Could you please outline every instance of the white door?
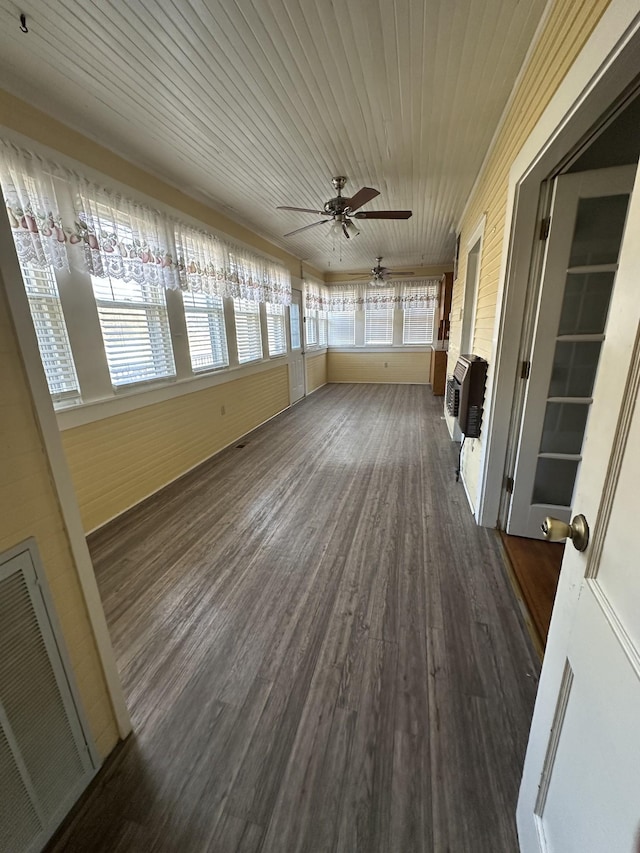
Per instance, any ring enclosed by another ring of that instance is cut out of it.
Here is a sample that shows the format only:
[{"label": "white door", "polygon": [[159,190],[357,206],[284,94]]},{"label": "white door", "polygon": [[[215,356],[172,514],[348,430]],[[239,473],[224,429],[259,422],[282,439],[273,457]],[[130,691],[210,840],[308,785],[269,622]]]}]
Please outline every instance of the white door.
[{"label": "white door", "polygon": [[631,166],[564,175],[555,182],[551,218],[551,227],[546,247],[528,383],[514,474],[514,484],[506,530],[511,534],[541,539],[541,523],[548,514],[569,522],[573,502],[573,492],[581,459],[583,439],[590,411],[594,386],[617,267],[629,196],[636,168]]},{"label": "white door", "polygon": [[566,546],[530,735],[518,807],[518,828],[522,853],[635,853],[640,827],[640,551],[635,535],[638,520],[640,471],[640,261],[640,191],[636,175],[636,189],[631,198],[615,287],[611,300],[606,340],[603,345],[574,500],[574,510],[585,515],[591,528],[590,544],[583,553]]},{"label": "white door", "polygon": [[289,314],[290,320],[290,333],[291,349],[289,363],[290,404],[295,403],[305,395],[305,378],[304,359],[302,345],[302,295],[300,291],[293,290]]}]

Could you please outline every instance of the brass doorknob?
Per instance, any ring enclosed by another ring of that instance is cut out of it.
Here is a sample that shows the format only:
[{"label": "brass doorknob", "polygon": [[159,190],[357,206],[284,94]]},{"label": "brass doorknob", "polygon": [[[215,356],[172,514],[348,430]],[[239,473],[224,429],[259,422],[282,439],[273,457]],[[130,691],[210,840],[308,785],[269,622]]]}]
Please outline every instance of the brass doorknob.
[{"label": "brass doorknob", "polygon": [[572,520],[570,524],[565,523],[558,519],[551,517],[546,517],[541,526],[542,534],[550,541],[558,541],[570,539],[577,550],[584,551],[587,547],[589,540],[589,528],[586,519],[583,515],[577,515]]}]

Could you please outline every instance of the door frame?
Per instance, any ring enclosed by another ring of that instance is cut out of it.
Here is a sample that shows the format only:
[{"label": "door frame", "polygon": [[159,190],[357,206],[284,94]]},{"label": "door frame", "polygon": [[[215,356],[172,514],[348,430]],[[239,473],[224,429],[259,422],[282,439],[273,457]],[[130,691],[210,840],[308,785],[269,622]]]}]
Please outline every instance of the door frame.
[{"label": "door frame", "polygon": [[487,416],[487,439],[482,445],[476,518],[479,524],[491,527],[500,526],[501,503],[505,492],[505,469],[512,426],[512,414],[519,397],[519,366],[523,330],[526,325],[526,308],[531,286],[532,246],[537,245],[536,234],[540,216],[541,188],[548,179],[559,172],[561,163],[579,147],[586,147],[600,130],[593,131],[594,124],[611,109],[616,102],[629,97],[638,72],[637,57],[640,53],[640,13],[634,0],[611,0],[610,4],[513,162],[509,175],[507,209],[494,330],[490,373],[485,401]]},{"label": "door frame", "polygon": [[[483,246],[486,221],[486,214],[484,214],[466,244],[465,249],[466,258],[464,300],[460,348],[460,354],[472,354],[475,334],[476,317]],[[473,267],[470,268],[470,259],[473,254],[477,254],[477,259],[473,263]],[[464,341],[467,336],[469,341]],[[473,252],[478,246],[477,252]]]},{"label": "door frame", "polygon": [[[304,307],[304,291],[294,286],[292,292],[300,293],[300,311],[299,315],[300,347],[299,351],[292,348],[291,341],[291,319],[290,306],[287,314],[287,337],[288,349],[289,391],[289,405],[291,406],[305,398],[307,394],[306,365],[306,333]],[[301,359],[302,369],[302,386],[303,392],[301,397],[293,400],[291,381],[291,377],[293,366],[293,361],[298,351]]]}]

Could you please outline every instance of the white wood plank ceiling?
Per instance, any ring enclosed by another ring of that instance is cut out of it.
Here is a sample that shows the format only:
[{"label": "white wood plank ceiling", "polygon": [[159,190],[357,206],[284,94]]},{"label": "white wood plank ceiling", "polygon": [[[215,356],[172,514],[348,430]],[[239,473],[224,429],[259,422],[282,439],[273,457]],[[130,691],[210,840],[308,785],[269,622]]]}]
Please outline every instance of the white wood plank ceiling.
[{"label": "white wood plank ceiling", "polygon": [[[368,269],[381,254],[387,267],[438,264],[452,261],[455,228],[545,6],[546,0],[175,0],[136,0],[78,4],[76,0],[26,0],[22,5],[0,0],[0,85],[135,162],[162,176],[324,271]],[[413,209],[409,221],[360,221],[360,236],[348,241],[332,237],[326,224],[286,239],[284,233],[315,221],[313,215],[275,210],[281,204],[316,208],[335,195],[330,181],[333,175],[347,175],[346,196],[367,184],[381,192],[364,210]],[[19,30],[19,12],[27,14],[28,35]]]}]

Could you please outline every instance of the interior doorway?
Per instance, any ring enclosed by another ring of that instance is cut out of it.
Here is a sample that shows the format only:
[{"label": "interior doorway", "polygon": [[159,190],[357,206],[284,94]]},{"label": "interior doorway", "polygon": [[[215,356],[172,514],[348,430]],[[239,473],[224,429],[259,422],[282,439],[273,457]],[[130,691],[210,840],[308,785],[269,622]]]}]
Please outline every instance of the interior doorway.
[{"label": "interior doorway", "polygon": [[566,160],[556,172],[550,196],[550,223],[537,279],[537,295],[530,299],[529,336],[522,349],[522,379],[527,380],[517,415],[512,420],[510,460],[507,465],[507,482],[510,490],[501,513],[502,538],[515,581],[528,614],[534,639],[540,650],[544,650],[565,547],[541,541],[540,523],[548,514],[569,522],[572,515],[574,483],[580,468],[583,439],[589,427],[589,415],[600,350],[605,337],[608,307],[615,281],[618,255],[634,173],[640,154],[640,99],[638,95],[614,116],[603,117],[591,135],[591,143]]}]

